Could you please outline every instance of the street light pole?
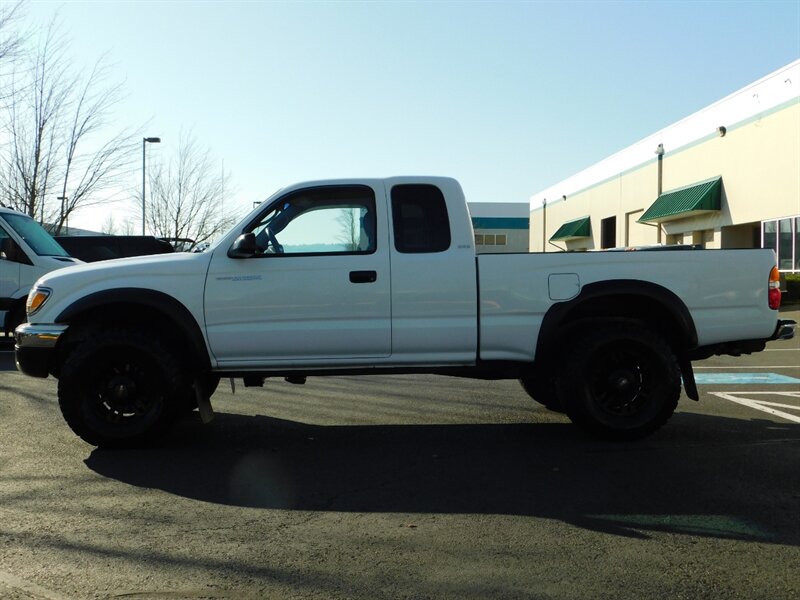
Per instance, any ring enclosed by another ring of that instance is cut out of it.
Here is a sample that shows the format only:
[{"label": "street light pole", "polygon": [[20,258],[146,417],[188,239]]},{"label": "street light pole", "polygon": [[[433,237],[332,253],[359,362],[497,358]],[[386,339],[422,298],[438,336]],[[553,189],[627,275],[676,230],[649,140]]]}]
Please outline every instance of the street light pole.
[{"label": "street light pole", "polygon": [[146,143],[160,143],[161,141],[160,137],[144,137],[143,140],[142,169],[142,235],[145,235],[145,230],[146,204],[145,200],[146,192]]}]

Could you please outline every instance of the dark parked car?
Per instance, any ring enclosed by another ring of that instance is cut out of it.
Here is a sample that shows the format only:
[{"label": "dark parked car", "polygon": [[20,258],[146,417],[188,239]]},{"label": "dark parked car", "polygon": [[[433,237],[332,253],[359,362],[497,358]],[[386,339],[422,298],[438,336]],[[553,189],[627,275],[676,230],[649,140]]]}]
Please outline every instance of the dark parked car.
[{"label": "dark parked car", "polygon": [[152,236],[60,236],[54,237],[71,256],[87,262],[93,262],[118,258],[175,252],[173,246],[168,242]]}]

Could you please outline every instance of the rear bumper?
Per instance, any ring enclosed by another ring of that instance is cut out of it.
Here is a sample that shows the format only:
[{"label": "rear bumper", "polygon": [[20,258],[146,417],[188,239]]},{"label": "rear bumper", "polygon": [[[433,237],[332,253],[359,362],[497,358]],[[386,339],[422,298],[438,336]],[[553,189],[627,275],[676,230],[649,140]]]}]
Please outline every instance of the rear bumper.
[{"label": "rear bumper", "polygon": [[61,336],[66,330],[68,326],[64,325],[35,325],[24,323],[15,330],[15,357],[17,369],[28,376],[46,378],[50,371],[50,365],[55,354],[55,348]]},{"label": "rear bumper", "polygon": [[779,320],[771,337],[765,339],[745,340],[741,340],[728,342],[695,348],[688,353],[689,360],[702,360],[710,357],[714,355],[722,355],[739,356],[743,354],[750,354],[764,350],[768,341],[779,340],[788,340],[793,338],[795,334],[796,322],[793,320]]},{"label": "rear bumper", "polygon": [[773,340],[788,340],[794,338],[796,326],[796,321],[787,319],[785,320],[779,320],[777,324],[776,329],[773,335],[770,339]]}]

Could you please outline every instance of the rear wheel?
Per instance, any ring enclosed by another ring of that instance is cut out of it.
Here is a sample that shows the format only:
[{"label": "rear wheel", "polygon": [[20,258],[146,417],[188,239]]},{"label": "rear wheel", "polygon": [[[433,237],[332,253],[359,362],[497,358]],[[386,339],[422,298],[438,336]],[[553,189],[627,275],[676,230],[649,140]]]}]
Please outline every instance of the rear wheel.
[{"label": "rear wheel", "polygon": [[61,369],[58,389],[59,403],[64,418],[76,434],[92,445],[107,447],[135,446],[151,440],[163,432],[174,420],[177,410],[176,393],[182,386],[182,372],[173,353],[153,335],[143,331],[114,328],[100,333],[83,341],[67,356]]},{"label": "rear wheel", "polygon": [[681,389],[680,374],[676,359],[669,345],[657,334],[645,328],[627,325],[612,327],[603,327],[578,340],[574,349],[567,359],[558,376],[558,387],[567,414],[574,423],[589,431],[614,439],[637,439],[654,432],[666,423],[676,408]]}]

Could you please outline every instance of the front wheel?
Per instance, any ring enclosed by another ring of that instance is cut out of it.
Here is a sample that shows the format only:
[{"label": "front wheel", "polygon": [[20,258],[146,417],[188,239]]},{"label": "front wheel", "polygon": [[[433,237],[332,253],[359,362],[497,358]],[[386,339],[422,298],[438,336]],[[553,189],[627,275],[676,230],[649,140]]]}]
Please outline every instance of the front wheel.
[{"label": "front wheel", "polygon": [[613,327],[602,327],[579,340],[560,371],[558,379],[559,395],[571,420],[583,428],[607,438],[626,440],[641,438],[659,429],[671,417],[678,403],[681,387],[680,373],[676,359],[670,347],[660,336],[646,328],[624,325]]},{"label": "front wheel", "polygon": [[82,341],[66,358],[61,370],[58,388],[59,405],[66,421],[76,434],[90,444],[105,447],[135,446],[149,441],[164,431],[174,420],[176,413],[175,393],[182,387],[182,374],[174,354],[154,336],[142,331],[114,328]]}]

